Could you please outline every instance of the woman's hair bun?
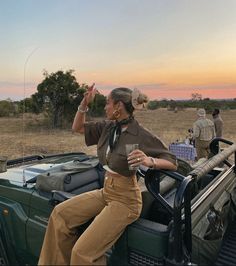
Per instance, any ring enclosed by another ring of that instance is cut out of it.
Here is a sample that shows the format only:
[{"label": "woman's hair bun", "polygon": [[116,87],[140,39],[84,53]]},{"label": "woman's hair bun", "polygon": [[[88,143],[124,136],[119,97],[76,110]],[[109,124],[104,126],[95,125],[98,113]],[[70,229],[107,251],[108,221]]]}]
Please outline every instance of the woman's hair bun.
[{"label": "woman's hair bun", "polygon": [[132,92],[132,104],[134,108],[139,110],[145,108],[147,103],[149,102],[147,101],[149,101],[147,96],[139,91],[138,89],[134,89]]}]

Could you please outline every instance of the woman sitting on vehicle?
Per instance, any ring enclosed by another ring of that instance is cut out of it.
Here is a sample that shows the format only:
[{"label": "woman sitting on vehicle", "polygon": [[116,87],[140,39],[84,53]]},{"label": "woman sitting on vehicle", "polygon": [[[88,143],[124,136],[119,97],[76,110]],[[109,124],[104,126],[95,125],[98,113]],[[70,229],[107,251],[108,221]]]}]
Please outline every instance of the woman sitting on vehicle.
[{"label": "woman sitting on vehicle", "polygon": [[[116,241],[120,237],[127,225],[138,219],[142,208],[142,201],[140,189],[137,183],[136,170],[130,170],[129,166],[135,167],[144,166],[157,169],[161,169],[176,170],[176,157],[169,152],[164,144],[155,136],[141,126],[134,118],[133,114],[135,107],[138,108],[147,102],[147,97],[136,90],[133,91],[127,88],[117,88],[111,91],[107,99],[105,109],[108,120],[97,122],[85,122],[85,114],[88,109],[88,105],[93,99],[97,91],[93,84],[86,92],[75,116],[72,128],[74,132],[84,133],[85,137],[85,141],[87,145],[97,145],[97,153],[100,161],[106,171],[105,175],[104,188],[84,193],[76,196],[56,206],[50,217],[39,261],[39,265],[106,265],[105,253]],[[88,221],[95,216],[93,221],[82,234],[78,237],[77,228]],[[139,148],[126,155],[125,144],[139,144]]]}]

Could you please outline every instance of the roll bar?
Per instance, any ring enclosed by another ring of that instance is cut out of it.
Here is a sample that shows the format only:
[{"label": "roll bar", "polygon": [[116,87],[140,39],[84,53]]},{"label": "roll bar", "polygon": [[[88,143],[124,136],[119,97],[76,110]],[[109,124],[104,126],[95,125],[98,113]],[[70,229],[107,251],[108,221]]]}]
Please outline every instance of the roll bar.
[{"label": "roll bar", "polygon": [[[236,144],[230,141],[220,138],[216,138],[211,141],[210,145],[210,149],[213,154],[215,154],[215,155],[189,173],[191,175],[198,180],[212,170],[222,162],[226,164],[227,166],[231,167],[232,165],[233,164],[228,161],[228,157],[233,154],[234,154],[234,171],[236,174]],[[225,143],[231,145],[221,151],[219,149],[219,142]]]},{"label": "roll bar", "polygon": [[[163,170],[153,170],[149,169],[145,176],[145,184],[148,190],[158,202],[167,209],[168,212],[172,215],[173,219],[171,223],[171,235],[169,238],[169,250],[167,259],[169,264],[180,264],[184,265],[190,261],[190,255],[192,250],[191,217],[191,184],[192,180],[190,176],[186,177],[176,172],[169,171]],[[180,183],[177,189],[174,201],[174,207],[170,206],[169,204],[160,193],[160,175],[163,174],[172,178]],[[183,246],[183,238],[189,255],[186,256]],[[184,238],[182,235],[182,227],[183,223],[185,227],[184,234]],[[182,210],[184,206],[184,221],[182,221]]]},{"label": "roll bar", "polygon": [[[170,265],[191,265],[192,241],[191,214],[191,188],[195,181],[208,173],[221,163],[224,162],[228,167],[233,165],[226,159],[234,153],[234,171],[236,174],[236,144],[230,141],[220,138],[215,138],[210,145],[211,152],[215,155],[189,173],[188,176],[184,176],[179,173],[165,170],[155,170],[149,169],[145,175],[145,184],[148,190],[159,203],[171,214],[173,218],[170,224],[169,249],[167,259],[167,264]],[[163,174],[179,182],[176,191],[173,208],[160,193],[161,174],[163,177]],[[219,141],[230,145],[230,147],[225,148],[223,151],[219,152]],[[184,213],[181,213],[183,209]],[[183,229],[183,224],[184,226],[184,232]]]}]

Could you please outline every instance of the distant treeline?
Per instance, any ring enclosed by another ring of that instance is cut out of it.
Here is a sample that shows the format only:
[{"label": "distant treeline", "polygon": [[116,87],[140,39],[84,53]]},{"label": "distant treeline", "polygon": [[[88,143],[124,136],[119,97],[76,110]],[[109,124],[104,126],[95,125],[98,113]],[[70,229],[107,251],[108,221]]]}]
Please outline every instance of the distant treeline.
[{"label": "distant treeline", "polygon": [[153,100],[149,102],[148,107],[149,109],[153,110],[159,108],[167,108],[170,110],[180,110],[186,108],[203,108],[205,109],[207,113],[211,113],[215,108],[218,108],[222,110],[236,109],[236,98],[232,99],[226,99],[218,100],[207,98],[203,98],[205,99],[200,99],[180,100],[177,101],[173,100]]},{"label": "distant treeline", "polygon": [[[207,98],[195,101],[191,99],[189,100],[177,100],[179,101],[171,100],[150,100],[146,109],[153,110],[160,108],[166,108],[175,111],[182,110],[186,108],[206,108],[207,113],[211,113],[213,109],[218,108],[222,110],[236,109],[236,99],[231,99],[215,100]],[[10,99],[0,101],[0,117],[4,117],[17,116],[23,113],[36,113],[34,114],[44,113],[45,115],[49,115],[51,111],[49,102],[45,102],[44,104],[38,104],[32,97],[19,101],[13,101]],[[96,98],[93,104],[90,108],[89,114],[94,117],[103,116],[106,100],[105,95],[99,94]],[[68,122],[71,122],[73,117],[80,102],[83,96],[84,89],[80,94],[80,99],[75,100],[64,106],[63,111],[63,115],[68,118]]]},{"label": "distant treeline", "polygon": [[[71,123],[78,107],[88,86],[85,84],[79,84],[73,74],[73,70],[69,70],[64,72],[60,70],[54,73],[49,74],[45,71],[43,80],[37,87],[37,92],[30,97],[19,101],[13,101],[10,99],[0,101],[0,117],[20,116],[23,113],[28,113],[43,114],[49,121],[53,128],[59,128],[67,123]],[[195,92],[190,100],[181,101],[169,100],[151,100],[146,108],[153,110],[159,108],[167,108],[170,110],[177,111],[186,108],[205,108],[207,112],[211,112],[214,108],[218,108],[222,110],[229,109],[236,109],[236,98],[229,100],[213,100],[208,98],[202,99],[201,95]],[[106,97],[101,94],[97,94],[93,102],[89,107],[89,116],[104,116],[104,109],[106,102]]]}]

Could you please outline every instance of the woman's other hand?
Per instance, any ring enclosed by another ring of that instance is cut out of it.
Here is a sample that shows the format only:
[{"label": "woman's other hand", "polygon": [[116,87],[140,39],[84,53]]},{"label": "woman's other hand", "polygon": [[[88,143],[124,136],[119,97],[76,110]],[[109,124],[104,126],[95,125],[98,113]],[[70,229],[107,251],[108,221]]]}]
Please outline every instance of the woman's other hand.
[{"label": "woman's other hand", "polygon": [[132,167],[137,167],[141,165],[147,166],[148,167],[152,167],[153,163],[150,157],[149,157],[142,151],[138,149],[137,149],[133,151],[128,155],[128,164],[134,166]]},{"label": "woman's other hand", "polygon": [[134,167],[138,167],[141,165],[154,169],[162,169],[176,171],[177,169],[177,165],[165,159],[159,158],[155,158],[147,156],[144,152],[138,149],[136,149],[129,154],[127,160],[128,160],[128,164],[133,166]]}]

